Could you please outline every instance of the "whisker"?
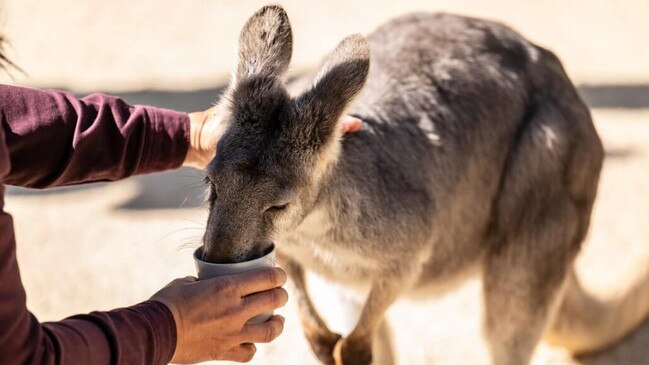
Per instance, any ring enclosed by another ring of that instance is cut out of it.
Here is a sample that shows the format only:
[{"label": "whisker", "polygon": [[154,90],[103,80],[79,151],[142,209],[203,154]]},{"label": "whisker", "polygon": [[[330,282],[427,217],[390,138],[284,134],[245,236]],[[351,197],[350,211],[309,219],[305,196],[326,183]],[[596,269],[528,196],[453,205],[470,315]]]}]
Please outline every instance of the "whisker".
[{"label": "whisker", "polygon": [[[180,228],[172,231],[164,235],[152,243],[157,244],[161,242],[178,233],[185,232],[191,230],[195,231],[198,230],[204,231],[204,229],[200,227],[183,227],[185,228]],[[202,233],[201,235],[193,235],[192,238],[198,238],[202,237]],[[183,238],[186,239],[188,238]]]},{"label": "whisker", "polygon": [[195,190],[201,188],[205,188],[205,184],[204,181],[200,180],[202,181],[188,183],[184,184],[179,187],[181,189],[187,190],[188,189]]},{"label": "whisker", "polygon": [[191,249],[192,252],[202,245],[203,244],[199,241],[200,239],[199,237],[195,237],[188,242],[184,242],[179,245],[175,250],[177,252],[183,251]]},{"label": "whisker", "polygon": [[179,218],[182,220],[188,222],[193,223],[199,226],[199,227],[204,229],[206,227],[204,222],[201,222],[193,219],[185,218]]}]

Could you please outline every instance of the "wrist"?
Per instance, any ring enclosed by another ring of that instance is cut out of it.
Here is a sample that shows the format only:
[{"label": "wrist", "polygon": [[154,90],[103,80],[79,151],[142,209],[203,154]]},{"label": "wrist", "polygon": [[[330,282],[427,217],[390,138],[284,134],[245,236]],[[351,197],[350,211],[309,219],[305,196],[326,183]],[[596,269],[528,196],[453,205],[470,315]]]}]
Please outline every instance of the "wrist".
[{"label": "wrist", "polygon": [[183,165],[184,166],[192,167],[200,169],[204,168],[206,164],[201,144],[201,136],[206,119],[204,112],[188,113],[189,119],[189,146]]},{"label": "wrist", "polygon": [[225,133],[228,124],[223,122],[223,115],[218,112],[217,106],[216,106],[205,111],[192,113],[188,113],[189,121],[189,148],[185,159],[183,165],[203,169],[207,166],[214,157],[216,152],[217,142],[221,136]]}]

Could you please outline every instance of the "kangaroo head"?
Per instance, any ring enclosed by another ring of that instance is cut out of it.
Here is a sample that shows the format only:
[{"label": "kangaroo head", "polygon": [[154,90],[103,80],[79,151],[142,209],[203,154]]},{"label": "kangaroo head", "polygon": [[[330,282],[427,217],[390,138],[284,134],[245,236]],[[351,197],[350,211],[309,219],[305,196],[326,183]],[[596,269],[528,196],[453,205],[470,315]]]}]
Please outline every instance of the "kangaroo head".
[{"label": "kangaroo head", "polygon": [[365,39],[357,34],[344,39],[327,58],[313,84],[307,91],[297,96],[290,96],[285,89],[282,77],[288,67],[292,51],[292,35],[288,18],[284,10],[277,6],[266,6],[254,14],[243,27],[239,39],[238,61],[231,82],[220,106],[226,130],[219,142],[216,154],[206,170],[209,181],[209,216],[204,237],[203,255],[206,260],[216,262],[244,261],[265,253],[278,232],[297,226],[314,204],[322,177],[336,160],[339,147],[340,130],[337,121],[364,84],[369,69],[369,50]]}]

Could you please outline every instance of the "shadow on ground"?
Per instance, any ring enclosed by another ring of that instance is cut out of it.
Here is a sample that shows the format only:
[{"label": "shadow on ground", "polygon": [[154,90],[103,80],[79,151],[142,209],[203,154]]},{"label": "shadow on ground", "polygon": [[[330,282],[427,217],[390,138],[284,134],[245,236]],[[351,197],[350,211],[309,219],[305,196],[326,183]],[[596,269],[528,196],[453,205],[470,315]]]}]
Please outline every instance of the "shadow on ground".
[{"label": "shadow on ground", "polygon": [[131,104],[137,104],[148,105],[188,112],[198,111],[206,109],[216,102],[224,89],[223,84],[212,88],[186,91],[167,91],[147,90],[132,92],[112,93],[118,95]]},{"label": "shadow on ground", "polygon": [[[632,365],[649,364],[649,360],[647,357],[647,349],[649,349],[649,321],[645,321],[642,325],[615,345],[600,352],[592,354],[580,356],[577,359],[580,364],[587,365]],[[601,355],[605,352],[605,357]]]},{"label": "shadow on ground", "polygon": [[635,85],[621,84],[611,84],[607,85],[582,85],[578,87],[579,93],[591,108],[615,108],[638,109],[649,107],[649,84],[639,84]]},{"label": "shadow on ground", "polygon": [[163,209],[190,208],[203,206],[205,187],[203,179],[204,175],[201,171],[190,168],[182,168],[176,171],[141,176],[133,178],[138,183],[138,194],[128,201],[118,206],[117,209],[135,210],[154,209]]},{"label": "shadow on ground", "polygon": [[[153,209],[171,209],[191,207],[196,207],[202,205],[202,174],[198,171],[187,169],[181,169],[177,171],[135,177],[131,178],[138,184],[139,194],[131,200],[121,205],[118,209],[136,210]],[[140,104],[149,105],[189,112],[205,109],[213,104],[225,88],[221,85],[216,87],[189,91],[161,91],[147,90],[132,92],[112,93],[120,96],[130,104]],[[643,85],[620,85],[583,85],[577,88],[588,105],[592,108],[623,108],[632,109],[649,107],[649,84]],[[54,194],[83,189],[90,189],[100,187],[106,183],[98,183],[72,187],[68,187],[46,190],[33,190],[17,188],[9,188],[8,195],[21,195]],[[627,158],[634,151],[618,150],[607,151],[607,158]]]}]

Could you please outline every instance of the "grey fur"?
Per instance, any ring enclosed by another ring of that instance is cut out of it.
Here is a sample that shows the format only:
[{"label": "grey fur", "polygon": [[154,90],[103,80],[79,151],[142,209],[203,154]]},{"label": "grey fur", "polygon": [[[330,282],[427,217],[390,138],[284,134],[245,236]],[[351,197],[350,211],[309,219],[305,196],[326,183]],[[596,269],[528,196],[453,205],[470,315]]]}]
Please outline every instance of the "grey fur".
[{"label": "grey fur", "polygon": [[[208,261],[241,261],[260,254],[274,241],[295,286],[305,331],[317,356],[325,363],[364,364],[371,362],[371,340],[382,324],[384,311],[402,294],[445,288],[477,268],[485,279],[486,330],[494,364],[526,364],[559,302],[561,289],[587,231],[604,152],[588,112],[555,56],[499,23],[445,14],[413,14],[391,20],[368,37],[354,36],[345,39],[326,60],[312,87],[295,97],[289,95],[280,79],[290,57],[290,27],[285,12],[280,7],[266,7],[255,14],[241,32],[239,62],[234,80],[219,107],[229,128],[218,144],[217,154],[206,171],[210,179],[210,212],[204,243]],[[352,287],[368,286],[370,291],[356,328],[344,339],[328,330],[309,301],[303,270],[312,270],[332,281]],[[365,120],[361,131],[341,138],[336,120],[346,111]],[[263,34],[275,34],[274,42],[259,42]]]},{"label": "grey fur", "polygon": [[290,25],[287,15],[281,8],[273,6],[266,6],[255,13],[244,26],[239,38],[238,61],[236,76],[240,78],[262,75],[267,76],[278,76],[285,72],[289,65],[292,53],[292,37]]}]

